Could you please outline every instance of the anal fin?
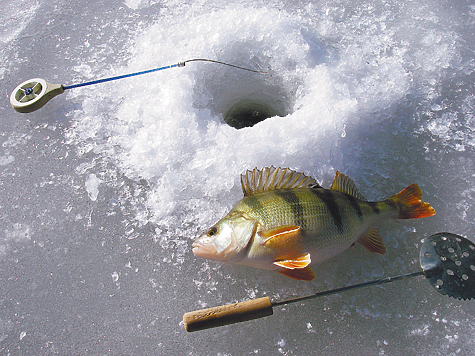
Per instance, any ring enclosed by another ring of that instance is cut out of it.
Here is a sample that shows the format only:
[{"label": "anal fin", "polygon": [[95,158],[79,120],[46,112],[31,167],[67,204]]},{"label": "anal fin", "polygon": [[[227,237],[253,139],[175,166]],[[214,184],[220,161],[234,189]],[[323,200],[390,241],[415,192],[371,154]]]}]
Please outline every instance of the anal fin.
[{"label": "anal fin", "polygon": [[371,228],[357,241],[361,244],[369,251],[374,253],[385,254],[386,250],[386,248],[377,228]]}]

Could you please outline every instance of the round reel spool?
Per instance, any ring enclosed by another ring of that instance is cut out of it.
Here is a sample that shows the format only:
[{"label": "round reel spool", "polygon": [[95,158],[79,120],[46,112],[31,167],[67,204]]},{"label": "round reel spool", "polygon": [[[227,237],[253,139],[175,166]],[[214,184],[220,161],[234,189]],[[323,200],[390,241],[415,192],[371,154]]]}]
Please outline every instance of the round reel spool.
[{"label": "round reel spool", "polygon": [[34,78],[25,81],[17,86],[13,91],[10,97],[10,104],[17,112],[24,113],[28,113],[37,110],[43,106],[52,98],[64,92],[64,87],[59,84],[52,84],[40,78]]}]

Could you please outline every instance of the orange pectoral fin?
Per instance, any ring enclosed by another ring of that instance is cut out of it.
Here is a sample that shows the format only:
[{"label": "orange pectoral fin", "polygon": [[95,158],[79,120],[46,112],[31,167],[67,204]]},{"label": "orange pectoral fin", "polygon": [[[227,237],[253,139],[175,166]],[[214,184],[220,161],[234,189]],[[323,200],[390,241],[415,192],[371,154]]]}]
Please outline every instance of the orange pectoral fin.
[{"label": "orange pectoral fin", "polygon": [[375,253],[385,254],[386,250],[386,248],[377,228],[371,228],[357,241],[361,244],[368,250]]},{"label": "orange pectoral fin", "polygon": [[281,274],[284,275],[293,279],[300,280],[309,281],[314,280],[315,276],[313,272],[309,266],[307,266],[307,267],[299,269],[284,269],[277,271]]},{"label": "orange pectoral fin", "polygon": [[263,243],[266,247],[273,248],[284,248],[287,246],[295,246],[295,243],[297,243],[301,237],[301,230],[299,226],[284,226],[264,231],[260,231],[259,233],[264,240]]},{"label": "orange pectoral fin", "polygon": [[315,276],[309,265],[311,262],[310,254],[308,253],[299,255],[299,248],[302,237],[301,234],[301,230],[299,226],[284,226],[273,229],[259,232],[260,236],[264,239],[263,245],[275,251],[278,259],[273,264],[281,268],[276,271],[293,279],[309,281],[313,280]]}]

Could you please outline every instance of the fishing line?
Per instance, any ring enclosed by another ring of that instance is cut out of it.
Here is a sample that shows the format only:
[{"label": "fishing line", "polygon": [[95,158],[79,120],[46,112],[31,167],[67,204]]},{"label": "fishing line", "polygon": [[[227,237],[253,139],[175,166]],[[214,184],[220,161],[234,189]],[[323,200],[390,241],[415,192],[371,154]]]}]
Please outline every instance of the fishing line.
[{"label": "fishing line", "polygon": [[197,58],[195,59],[191,59],[171,65],[153,69],[134,73],[112,77],[78,84],[67,86],[63,86],[64,91],[65,90],[89,85],[93,85],[110,81],[126,78],[159,71],[171,68],[180,67],[184,67],[186,63],[197,61],[203,61],[215,63],[224,65],[239,69],[257,73],[268,73],[264,71],[250,69],[227,63],[219,61],[207,59]]},{"label": "fishing line", "polygon": [[43,106],[54,97],[62,93],[66,90],[122,79],[164,70],[177,67],[184,67],[186,63],[201,61],[214,63],[224,65],[238,69],[256,73],[268,73],[265,71],[251,69],[215,60],[200,58],[194,58],[170,65],[148,70],[122,75],[76,84],[68,85],[52,84],[41,78],[36,78],[30,79],[22,83],[15,88],[10,97],[10,103],[17,112],[26,113],[32,112],[37,110]]}]

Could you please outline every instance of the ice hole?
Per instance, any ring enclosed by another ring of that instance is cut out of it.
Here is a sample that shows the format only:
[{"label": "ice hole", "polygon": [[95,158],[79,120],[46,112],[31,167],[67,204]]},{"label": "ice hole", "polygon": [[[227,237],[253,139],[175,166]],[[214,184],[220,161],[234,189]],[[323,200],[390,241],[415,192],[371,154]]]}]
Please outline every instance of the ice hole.
[{"label": "ice hole", "polygon": [[272,106],[263,101],[247,98],[241,100],[230,108],[224,115],[224,121],[229,125],[237,129],[240,129],[246,127],[251,127],[260,122],[274,116],[285,116],[285,112],[277,112],[278,108]]},{"label": "ice hole", "polygon": [[300,84],[299,78],[285,79],[276,71],[272,69],[266,58],[253,57],[252,44],[241,44],[224,55],[221,61],[256,70],[266,71],[266,73],[258,73],[226,66],[204,64],[196,75],[196,83],[194,89],[194,107],[204,111],[210,111],[213,116],[221,117],[224,122],[237,129],[252,126],[271,117],[277,116],[284,117],[292,113],[295,100],[295,93]]}]

